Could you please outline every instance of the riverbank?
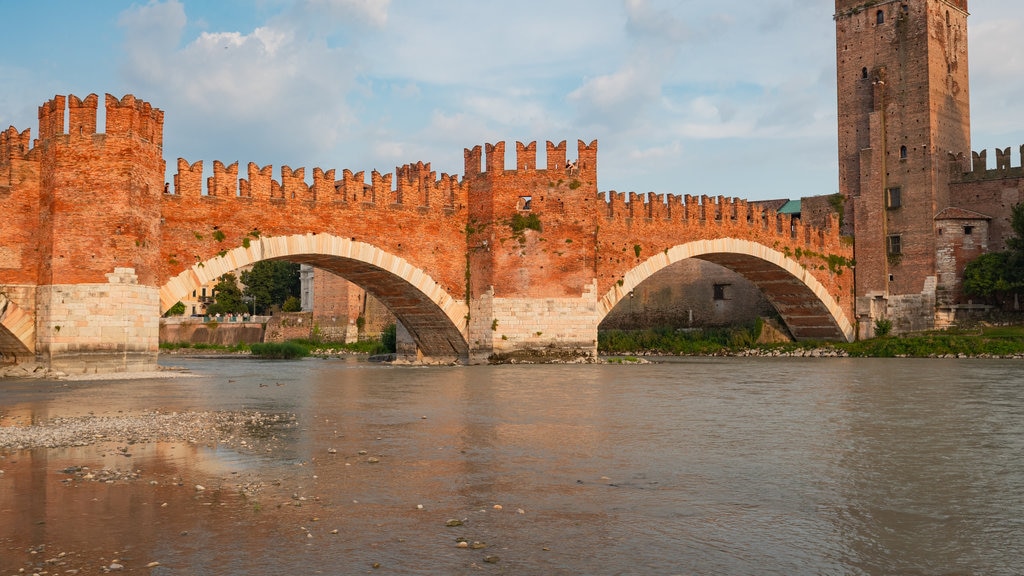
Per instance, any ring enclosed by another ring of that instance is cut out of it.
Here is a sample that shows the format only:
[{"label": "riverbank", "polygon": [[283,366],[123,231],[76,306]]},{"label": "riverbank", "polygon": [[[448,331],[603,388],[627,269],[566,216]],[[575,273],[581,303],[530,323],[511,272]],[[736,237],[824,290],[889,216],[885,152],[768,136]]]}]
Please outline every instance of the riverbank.
[{"label": "riverbank", "polygon": [[661,356],[719,356],[814,357],[907,358],[977,358],[1024,359],[1024,326],[981,326],[970,330],[960,329],[881,337],[847,343],[811,341],[765,344],[756,344],[757,336],[754,329],[722,329],[703,331],[682,331],[666,328],[632,331],[610,331],[599,333],[599,351],[602,355]]}]

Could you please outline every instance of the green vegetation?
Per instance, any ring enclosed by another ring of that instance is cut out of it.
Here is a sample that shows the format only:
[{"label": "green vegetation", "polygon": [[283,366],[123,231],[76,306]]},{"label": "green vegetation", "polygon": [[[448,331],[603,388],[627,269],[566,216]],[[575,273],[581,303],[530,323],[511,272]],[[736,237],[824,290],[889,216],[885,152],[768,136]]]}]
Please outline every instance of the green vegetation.
[{"label": "green vegetation", "polygon": [[967,265],[964,272],[963,289],[965,294],[981,298],[990,304],[999,305],[1024,292],[1024,204],[1017,204],[1012,208],[1011,223],[1015,236],[1007,239],[1008,251],[983,254]]},{"label": "green vegetation", "polygon": [[250,351],[248,344],[239,344],[232,346],[228,346],[216,344],[196,343],[176,343],[160,342],[159,348],[165,351],[186,350],[206,351],[226,353],[242,353]]},{"label": "green vegetation", "polygon": [[180,301],[165,312],[164,317],[177,316],[185,315],[184,314],[186,310],[185,305]]},{"label": "green vegetation", "polygon": [[881,318],[875,320],[874,325],[874,333],[876,337],[883,337],[888,336],[891,332],[893,326],[892,321],[888,319]]},{"label": "green vegetation", "polygon": [[254,343],[249,345],[253,356],[271,359],[293,359],[307,357],[310,353],[310,349],[294,341],[279,343]]},{"label": "green vegetation", "polygon": [[214,294],[215,302],[207,307],[206,315],[224,314],[245,313],[247,310],[247,306],[242,297],[242,292],[238,285],[236,276],[232,273],[227,273],[220,277],[219,281],[214,287]]},{"label": "green vegetation", "polygon": [[298,312],[302,310],[301,301],[298,297],[294,296],[289,296],[284,302],[282,306],[282,312]]},{"label": "green vegetation", "polygon": [[510,224],[511,229],[515,233],[520,233],[528,229],[540,232],[542,231],[542,225],[539,217],[535,212],[525,216],[519,213],[513,215]]},{"label": "green vegetation", "polygon": [[391,353],[395,352],[397,348],[397,328],[395,324],[389,324],[381,333],[380,341],[386,352]]},{"label": "green vegetation", "polygon": [[678,330],[668,327],[662,327],[639,330],[610,330],[598,332],[598,348],[600,353],[618,355],[644,351],[660,354],[681,355],[710,355],[744,350],[754,346],[760,334],[761,324],[746,327],[730,328],[716,328],[696,330]]},{"label": "green vegetation", "polygon": [[1024,326],[986,327],[932,331],[902,336],[886,336],[849,343],[809,341],[764,345],[755,344],[755,328],[717,329],[678,331],[668,328],[628,331],[602,331],[599,335],[599,353],[609,355],[619,355],[646,351],[658,354],[689,355],[727,355],[741,353],[752,349],[767,354],[786,354],[815,350],[831,351],[852,357],[914,357],[925,358],[951,355],[984,356],[1005,356],[1024,355]]},{"label": "green vegetation", "polygon": [[244,295],[252,300],[256,314],[264,314],[270,311],[274,306],[283,307],[286,301],[291,297],[299,298],[301,288],[301,282],[299,274],[299,264],[283,261],[266,260],[255,263],[252,268],[241,273],[241,281],[245,286]]}]

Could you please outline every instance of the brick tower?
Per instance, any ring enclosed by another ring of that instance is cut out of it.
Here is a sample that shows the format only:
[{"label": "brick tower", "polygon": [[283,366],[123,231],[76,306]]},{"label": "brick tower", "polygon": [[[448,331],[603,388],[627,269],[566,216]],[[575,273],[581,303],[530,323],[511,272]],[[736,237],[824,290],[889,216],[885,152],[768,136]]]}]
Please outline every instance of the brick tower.
[{"label": "brick tower", "polygon": [[[839,190],[847,200],[847,215],[854,222],[857,309],[862,335],[869,318],[884,316],[901,307],[917,306],[924,310],[934,309],[936,276],[936,215],[950,204],[949,153],[970,155],[970,122],[967,53],[967,0],[836,0],[839,160]],[[878,302],[884,302],[889,312],[877,310]]]},{"label": "brick tower", "polygon": [[38,161],[38,226],[39,247],[36,298],[36,355],[53,369],[83,372],[135,371],[155,368],[158,349],[159,296],[156,288],[160,263],[160,209],[164,183],[164,162],[162,156],[163,112],[129,94],[120,100],[107,94],[105,102],[105,133],[97,133],[97,96],[84,98],[58,96],[39,108],[39,138],[35,145]]},{"label": "brick tower", "polygon": [[[467,290],[473,304],[469,325],[470,357],[479,360],[495,355],[500,357],[514,351],[525,356],[596,356],[596,333],[599,316],[597,310],[595,237],[597,205],[597,140],[590,143],[577,142],[577,160],[567,161],[566,143],[547,143],[545,169],[537,168],[536,141],[527,145],[517,142],[515,170],[505,170],[505,142],[465,150],[465,177],[470,189],[467,267]],[[481,171],[481,151],[485,165]]]}]

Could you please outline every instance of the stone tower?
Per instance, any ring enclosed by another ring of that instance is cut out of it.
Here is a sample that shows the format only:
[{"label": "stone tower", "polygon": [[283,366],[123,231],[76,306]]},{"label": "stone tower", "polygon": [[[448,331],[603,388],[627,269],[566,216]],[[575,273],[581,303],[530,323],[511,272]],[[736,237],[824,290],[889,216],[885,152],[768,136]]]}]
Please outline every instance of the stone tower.
[{"label": "stone tower", "polygon": [[936,214],[951,204],[949,189],[949,153],[971,155],[967,50],[967,0],[836,0],[839,160],[839,189],[847,200],[847,216],[854,222],[858,316],[867,315],[867,300],[885,298],[889,307],[909,306],[934,307],[936,256]]}]

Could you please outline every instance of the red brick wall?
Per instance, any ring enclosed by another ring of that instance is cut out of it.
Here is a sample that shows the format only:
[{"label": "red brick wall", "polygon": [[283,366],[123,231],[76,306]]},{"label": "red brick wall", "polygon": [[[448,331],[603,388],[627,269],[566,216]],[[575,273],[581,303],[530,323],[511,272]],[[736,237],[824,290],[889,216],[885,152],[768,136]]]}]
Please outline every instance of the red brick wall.
[{"label": "red brick wall", "polygon": [[[237,163],[227,167],[218,162],[203,195],[201,161],[191,165],[179,159],[179,171],[175,178],[175,194],[163,195],[163,280],[169,278],[199,262],[212,258],[224,251],[256,241],[259,236],[277,236],[308,233],[327,233],[371,244],[414,263],[453,295],[462,296],[464,283],[466,187],[447,175],[437,180],[426,164],[418,174],[415,167],[400,167],[399,192],[392,190],[393,175],[372,174],[372,184],[362,183],[363,174],[344,171],[342,180],[335,182],[333,170],[313,169],[313,185],[304,184],[305,170],[282,167],[280,182],[271,178],[271,167],[260,168],[250,163],[247,179],[236,180]],[[415,175],[411,182],[404,176]]]}]

